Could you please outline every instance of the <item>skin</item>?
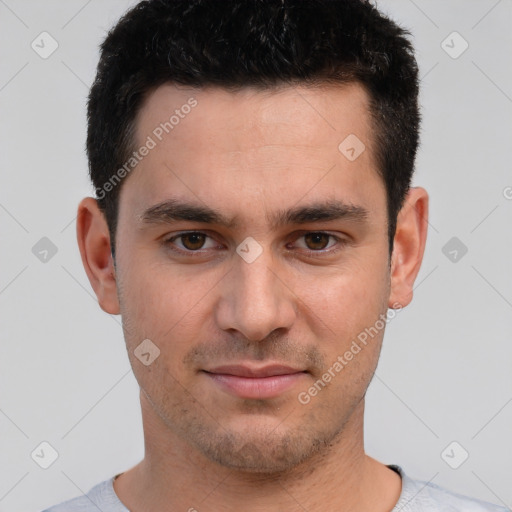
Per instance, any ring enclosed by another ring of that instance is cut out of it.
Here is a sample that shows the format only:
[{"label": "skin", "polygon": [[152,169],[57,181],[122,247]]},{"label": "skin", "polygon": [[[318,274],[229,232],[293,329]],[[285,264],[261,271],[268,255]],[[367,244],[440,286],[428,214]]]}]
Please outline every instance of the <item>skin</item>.
[{"label": "skin", "polygon": [[[367,96],[361,86],[354,84],[337,87],[288,86],[272,91],[243,90],[232,93],[219,88],[195,89],[162,85],[147,98],[137,118],[137,148],[156,127],[193,95],[198,104],[136,167],[121,186],[115,267],[111,255],[107,225],[93,198],[84,198],[78,208],[77,233],[83,264],[103,311],[122,315],[127,350],[140,389],[145,445],[145,459],[115,480],[113,489],[131,512],[190,510],[301,511],[391,511],[401,492],[401,478],[383,464],[365,454],[363,432],[365,394],[376,367],[382,343],[383,329],[305,406],[296,399],[300,392],[307,391],[350,346],[353,340],[390,308],[405,307],[412,300],[412,290],[423,256],[427,232],[428,196],[424,188],[411,188],[398,218],[393,254],[389,259],[385,185],[376,171]],[[204,371],[216,366],[241,362],[260,365],[277,362],[305,370],[290,389],[273,398],[247,399],[223,391]],[[332,199],[365,208],[369,215],[363,220],[348,219],[270,226],[267,216],[280,210]],[[234,227],[188,221],[145,224],[140,217],[146,209],[173,197],[213,208],[238,221]],[[367,148],[355,161],[348,161],[337,146],[350,134],[356,134]],[[134,356],[134,350],[147,337],[160,349],[160,355],[147,367]],[[259,243],[263,253],[252,263],[245,262],[235,250],[249,235]],[[165,243],[171,236],[195,229],[208,235],[203,244],[181,238]],[[329,237],[318,242],[304,235],[321,231],[339,237],[344,245]],[[178,257],[169,247],[190,251]],[[196,246],[203,253],[198,258],[189,255]]]}]

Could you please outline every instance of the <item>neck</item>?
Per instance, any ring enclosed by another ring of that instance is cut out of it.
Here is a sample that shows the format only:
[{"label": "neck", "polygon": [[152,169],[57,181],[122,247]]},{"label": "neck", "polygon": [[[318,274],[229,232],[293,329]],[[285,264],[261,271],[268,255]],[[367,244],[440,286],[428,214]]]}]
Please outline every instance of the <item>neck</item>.
[{"label": "neck", "polygon": [[114,488],[121,501],[133,512],[170,512],[176,510],[196,511],[209,510],[215,512],[239,509],[249,512],[275,512],[285,510],[292,512],[319,511],[356,512],[370,510],[378,512],[389,512],[397,502],[401,489],[400,476],[364,453],[363,434],[364,399],[360,403],[334,442],[316,455],[287,472],[270,474],[244,472],[222,466],[208,459],[169,429],[153,411],[142,392],[141,394],[145,441],[145,457],[141,462],[115,480]]}]

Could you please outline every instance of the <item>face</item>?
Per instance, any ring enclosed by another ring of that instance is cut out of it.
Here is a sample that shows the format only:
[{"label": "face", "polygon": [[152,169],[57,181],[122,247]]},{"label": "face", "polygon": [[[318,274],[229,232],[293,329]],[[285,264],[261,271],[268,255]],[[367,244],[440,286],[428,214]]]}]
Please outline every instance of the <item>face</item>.
[{"label": "face", "polygon": [[[337,438],[363,398],[377,364],[384,328],[362,344],[360,334],[381,323],[393,301],[390,278],[385,185],[376,170],[367,96],[359,85],[332,88],[289,87],[265,92],[248,89],[235,93],[215,88],[196,90],[168,85],[159,87],[148,97],[137,118],[137,147],[152,146],[124,182],[120,197],[116,252],[116,283],[129,357],[138,383],[154,414],[167,428],[206,457],[225,466],[254,471],[284,471],[307,459]],[[147,366],[134,355],[142,341],[144,349]],[[338,145],[353,133],[349,147]]]}]

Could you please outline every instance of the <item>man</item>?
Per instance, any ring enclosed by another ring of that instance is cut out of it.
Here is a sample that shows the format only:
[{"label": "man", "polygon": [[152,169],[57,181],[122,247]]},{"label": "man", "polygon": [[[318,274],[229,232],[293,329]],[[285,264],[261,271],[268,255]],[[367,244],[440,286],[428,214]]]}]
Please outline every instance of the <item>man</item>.
[{"label": "man", "polygon": [[426,243],[428,199],[425,189],[410,186],[418,140],[418,72],[408,34],[366,2],[358,0],[151,0],[138,4],[123,17],[104,41],[97,76],[89,97],[87,150],[97,199],[85,198],[78,208],[77,233],[83,264],[103,311],[121,315],[129,358],[140,389],[146,456],[137,466],[94,487],[88,494],[48,509],[52,512],[89,510],[147,512],[244,510],[249,511],[501,511],[506,510],[411,478],[398,465],[385,465],[365,454],[363,435],[365,394],[378,362],[386,321],[410,301]]}]

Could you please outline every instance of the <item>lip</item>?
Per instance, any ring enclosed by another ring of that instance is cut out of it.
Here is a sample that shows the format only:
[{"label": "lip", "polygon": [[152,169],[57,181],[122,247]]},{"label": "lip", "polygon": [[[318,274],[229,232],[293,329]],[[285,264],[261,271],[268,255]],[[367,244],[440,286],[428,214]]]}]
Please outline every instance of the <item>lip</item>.
[{"label": "lip", "polygon": [[228,365],[216,367],[207,371],[208,373],[228,375],[251,378],[260,378],[285,375],[303,372],[303,370],[293,368],[285,365],[276,364],[266,365],[267,366],[258,367],[247,365]]},{"label": "lip", "polygon": [[274,364],[261,367],[257,367],[245,365],[233,365],[221,366],[208,370],[204,370],[205,375],[224,391],[241,398],[252,399],[268,399],[278,397],[295,386],[308,372],[290,367],[285,365]]}]

